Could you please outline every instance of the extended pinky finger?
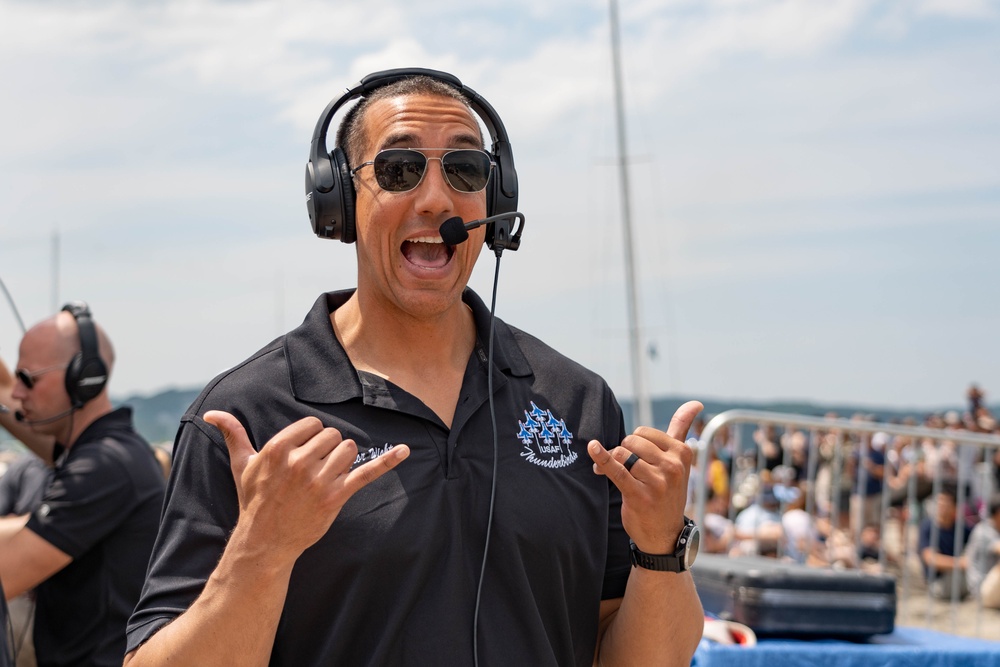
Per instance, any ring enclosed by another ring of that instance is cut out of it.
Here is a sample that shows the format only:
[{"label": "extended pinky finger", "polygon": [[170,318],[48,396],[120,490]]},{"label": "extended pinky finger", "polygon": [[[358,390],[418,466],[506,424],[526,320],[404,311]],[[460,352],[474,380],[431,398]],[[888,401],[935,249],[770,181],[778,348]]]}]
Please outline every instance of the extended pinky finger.
[{"label": "extended pinky finger", "polygon": [[394,468],[409,456],[410,451],[408,446],[400,444],[394,447],[371,461],[367,462],[348,473],[345,485],[349,488],[352,493],[369,484]]},{"label": "extended pinky finger", "polygon": [[594,463],[594,471],[598,474],[603,474],[606,472],[603,470],[612,459],[611,455],[597,440],[593,440],[588,443],[587,451]]}]

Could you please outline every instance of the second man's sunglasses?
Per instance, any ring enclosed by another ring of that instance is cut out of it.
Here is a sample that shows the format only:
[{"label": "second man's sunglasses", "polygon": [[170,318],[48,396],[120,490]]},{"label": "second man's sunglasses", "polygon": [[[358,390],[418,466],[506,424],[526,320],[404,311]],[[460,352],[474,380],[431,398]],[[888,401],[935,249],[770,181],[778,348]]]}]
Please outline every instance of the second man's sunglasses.
[{"label": "second man's sunglasses", "polygon": [[15,375],[22,383],[29,390],[33,389],[37,378],[52,371],[67,369],[68,365],[59,365],[47,367],[36,371],[28,371],[22,368],[16,368]]}]

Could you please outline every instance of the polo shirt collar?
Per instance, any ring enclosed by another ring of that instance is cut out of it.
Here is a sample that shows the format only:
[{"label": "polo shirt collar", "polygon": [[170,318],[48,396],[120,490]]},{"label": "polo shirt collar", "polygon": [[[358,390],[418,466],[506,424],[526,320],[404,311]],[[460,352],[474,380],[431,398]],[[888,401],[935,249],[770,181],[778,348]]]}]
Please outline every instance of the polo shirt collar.
[{"label": "polo shirt collar", "polygon": [[343,290],[322,294],[311,308],[301,325],[288,333],[284,339],[284,350],[289,372],[289,380],[292,393],[298,400],[316,403],[338,403],[362,396],[362,388],[355,370],[333,330],[329,315],[349,299],[354,290]]},{"label": "polo shirt collar", "polygon": [[71,446],[67,447],[57,442],[52,455],[54,461],[58,461],[62,455],[78,443],[87,442],[100,439],[106,432],[132,428],[132,409],[127,406],[121,406],[107,413],[96,419],[87,426],[73,442]]},{"label": "polo shirt collar", "polygon": [[[291,391],[298,400],[315,403],[330,404],[363,397],[363,389],[358,374],[333,330],[329,315],[348,300],[355,291],[351,289],[325,293],[318,298],[300,326],[285,334],[283,346],[288,366]],[[496,319],[494,337],[494,363],[499,370],[515,376],[529,376],[531,370],[510,328],[502,320]],[[477,347],[481,346],[484,353],[488,352],[489,332],[489,310],[476,293],[467,287],[463,293],[463,300],[472,310],[477,333]]]},{"label": "polo shirt collar", "polygon": [[[494,333],[494,363],[498,369],[517,377],[531,376],[532,371],[519,346],[510,327],[499,318],[495,318]],[[477,331],[477,345],[481,345],[484,352],[488,353],[489,339],[490,313],[489,309],[477,294],[471,288],[466,288],[463,294],[463,300],[472,310]]]}]

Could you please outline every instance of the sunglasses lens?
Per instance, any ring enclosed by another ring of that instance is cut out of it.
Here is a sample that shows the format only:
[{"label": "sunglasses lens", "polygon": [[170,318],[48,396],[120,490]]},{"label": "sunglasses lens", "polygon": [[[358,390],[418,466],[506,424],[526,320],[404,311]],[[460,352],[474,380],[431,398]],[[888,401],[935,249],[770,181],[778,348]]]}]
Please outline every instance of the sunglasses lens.
[{"label": "sunglasses lens", "polygon": [[456,150],[446,153],[442,159],[442,164],[448,181],[456,190],[467,193],[478,192],[484,189],[488,182],[492,165],[489,157],[486,153],[476,150]]},{"label": "sunglasses lens", "polygon": [[17,369],[15,373],[19,381],[29,390],[33,388],[33,380],[31,376],[25,371],[21,369]]},{"label": "sunglasses lens", "polygon": [[394,192],[403,192],[415,188],[421,180],[427,164],[425,156],[417,151],[405,149],[388,149],[378,153],[374,161],[374,168],[376,179],[380,187],[387,191]]}]

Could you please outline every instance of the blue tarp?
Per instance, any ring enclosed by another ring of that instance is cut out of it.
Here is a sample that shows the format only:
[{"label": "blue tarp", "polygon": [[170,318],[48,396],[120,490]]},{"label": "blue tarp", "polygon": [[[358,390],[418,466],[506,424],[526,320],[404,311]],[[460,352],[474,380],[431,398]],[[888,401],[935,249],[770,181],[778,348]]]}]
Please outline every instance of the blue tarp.
[{"label": "blue tarp", "polygon": [[692,666],[703,667],[1000,667],[1000,642],[962,637],[925,629],[898,627],[892,634],[874,636],[865,643],[831,640],[763,639],[754,647],[726,646],[703,640],[695,654]]}]

